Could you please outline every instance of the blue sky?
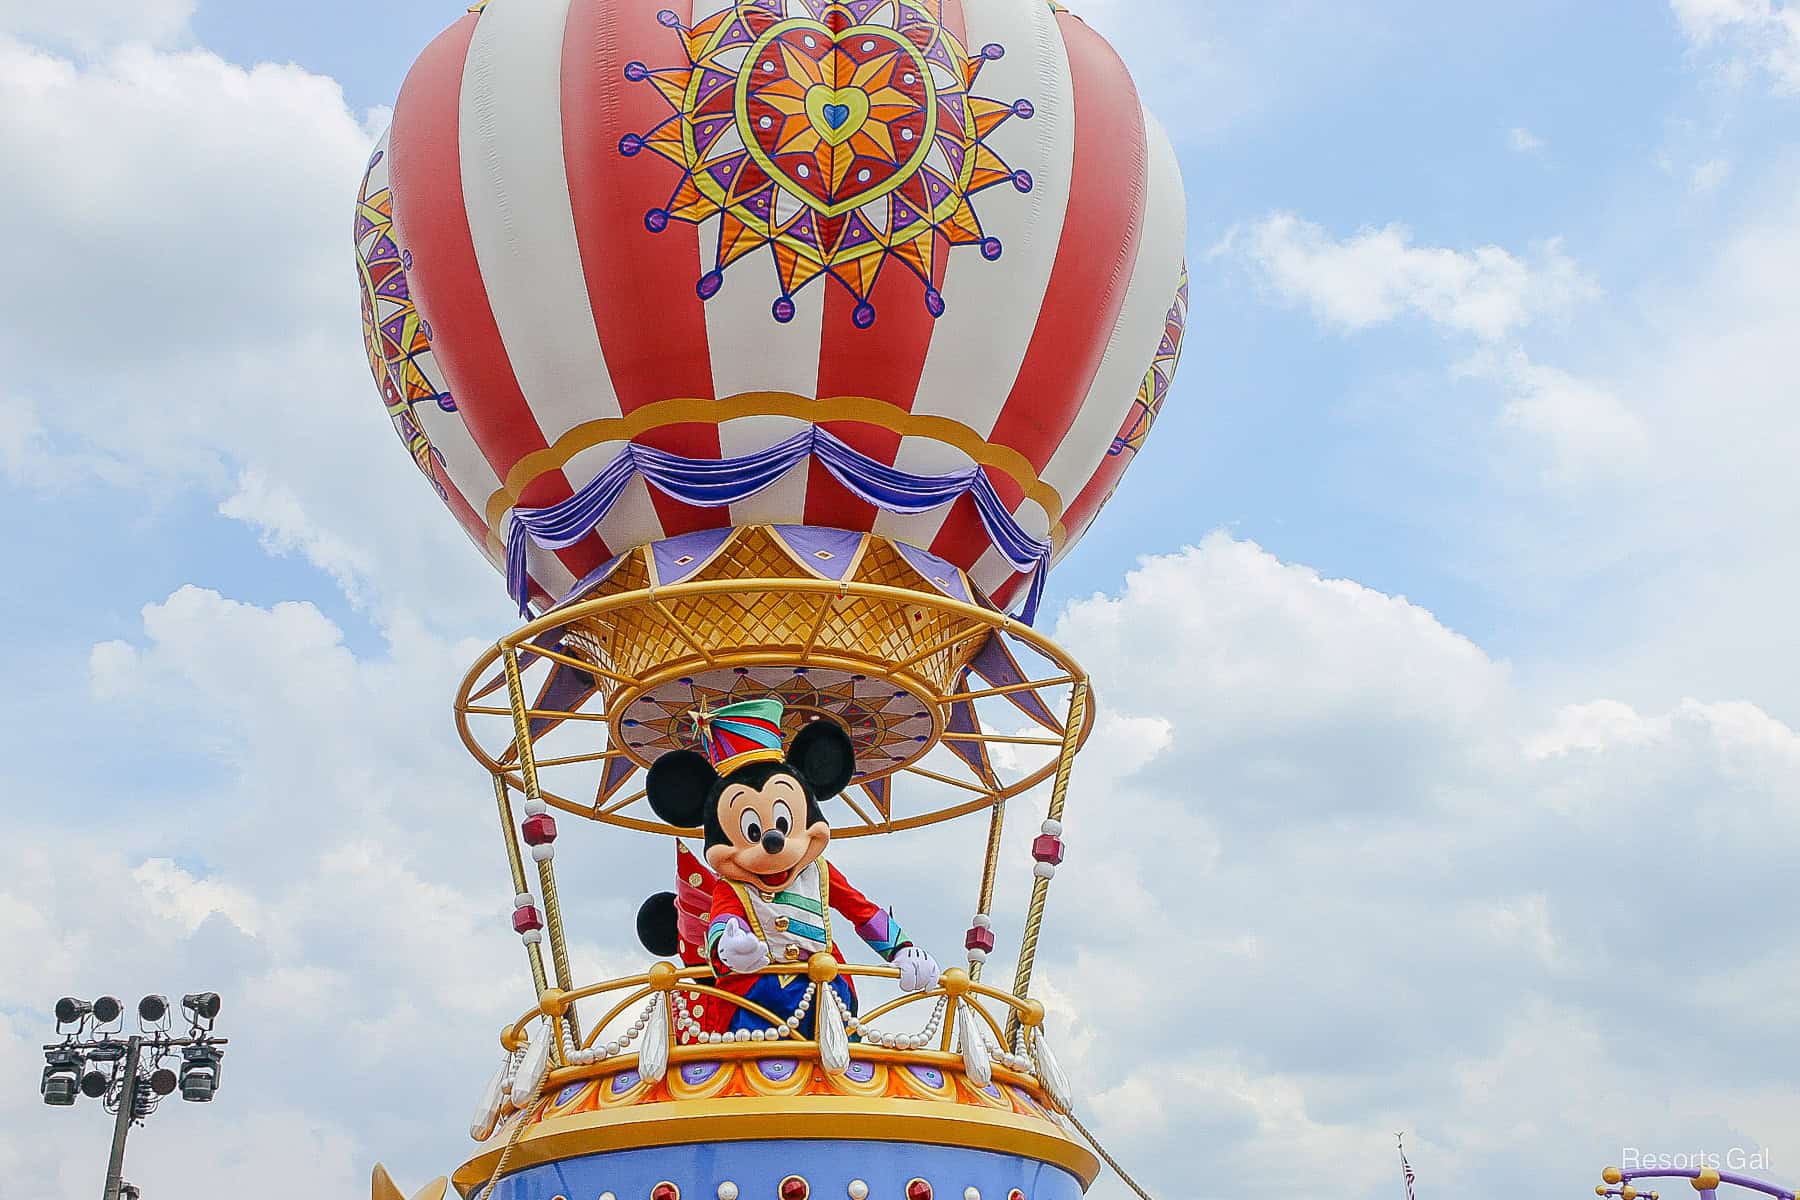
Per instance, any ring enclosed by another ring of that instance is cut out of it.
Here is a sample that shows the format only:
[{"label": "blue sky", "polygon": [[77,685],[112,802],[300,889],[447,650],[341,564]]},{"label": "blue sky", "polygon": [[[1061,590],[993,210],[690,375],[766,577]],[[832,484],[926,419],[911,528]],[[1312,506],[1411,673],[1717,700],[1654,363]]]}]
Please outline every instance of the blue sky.
[{"label": "blue sky", "polygon": [[[1108,718],[1082,783],[1098,803],[1048,971],[1097,1120],[1166,1195],[1195,1194],[1170,1148],[1202,1138],[1219,1193],[1337,1183],[1358,1198],[1392,1187],[1391,1128],[1417,1129],[1421,1186],[1582,1186],[1624,1146],[1763,1143],[1800,1165],[1800,1095],[1778,1069],[1800,1046],[1780,1003],[1800,977],[1800,943],[1779,919],[1800,834],[1800,685],[1792,647],[1800,448],[1800,9],[1771,2],[1210,5],[1172,0],[1095,0],[1073,6],[1115,42],[1179,147],[1190,199],[1191,331],[1175,393],[1115,501],[1051,583],[1045,621],[1093,667]],[[6,795],[0,865],[0,1075],[0,1172],[55,1197],[89,1191],[97,1121],[27,1103],[31,1048],[57,989],[168,990],[218,979],[245,1038],[231,1133],[190,1194],[352,1190],[379,1156],[409,1185],[452,1164],[495,1026],[519,998],[477,774],[460,759],[446,714],[455,676],[510,619],[501,589],[396,449],[362,363],[346,232],[358,168],[412,57],[462,6],[85,0],[61,7],[0,3],[0,161],[17,164],[0,206],[0,531],[17,583],[0,591],[0,637],[18,683],[0,704]],[[1154,1010],[1186,1034],[1178,1052],[1109,1020],[1109,980],[1155,958]],[[924,896],[937,843],[862,868],[946,939],[963,918]],[[594,925],[582,961],[612,966],[629,947],[604,934],[657,879],[646,868],[622,883],[576,885]],[[146,1180],[227,1127],[225,1111],[165,1113],[142,1139]],[[343,1086],[311,1062],[331,1012],[372,1050]],[[379,1089],[403,1072],[452,1111],[400,1112]],[[435,1055],[408,1049],[428,976]],[[299,1145],[306,1164],[272,1185],[256,1164]],[[1092,921],[1124,889],[1130,935]]]}]

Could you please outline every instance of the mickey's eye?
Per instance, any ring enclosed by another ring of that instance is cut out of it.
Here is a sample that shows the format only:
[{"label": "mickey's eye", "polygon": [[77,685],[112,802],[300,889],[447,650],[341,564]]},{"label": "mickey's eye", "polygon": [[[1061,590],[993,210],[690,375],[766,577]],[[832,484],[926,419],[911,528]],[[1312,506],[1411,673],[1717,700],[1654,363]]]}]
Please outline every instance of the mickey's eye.
[{"label": "mickey's eye", "polygon": [[762,836],[762,830],[758,816],[754,811],[746,811],[741,814],[740,821],[740,827],[746,844],[751,844],[759,842]]},{"label": "mickey's eye", "polygon": [[785,837],[791,832],[792,824],[791,810],[786,802],[777,802],[774,807],[773,827]]}]

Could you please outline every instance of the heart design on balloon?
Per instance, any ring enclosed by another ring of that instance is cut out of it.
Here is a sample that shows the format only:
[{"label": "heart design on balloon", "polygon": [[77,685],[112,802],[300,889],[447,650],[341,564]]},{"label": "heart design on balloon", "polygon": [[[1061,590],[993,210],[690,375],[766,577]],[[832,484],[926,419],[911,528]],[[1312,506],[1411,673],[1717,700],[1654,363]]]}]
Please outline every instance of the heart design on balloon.
[{"label": "heart design on balloon", "polygon": [[833,88],[822,84],[807,90],[804,111],[825,144],[834,147],[847,143],[867,122],[871,105],[868,93],[857,87]]},{"label": "heart design on balloon", "polygon": [[889,193],[917,173],[937,133],[937,95],[931,69],[918,47],[887,26],[861,25],[834,32],[817,20],[803,17],[782,21],[768,28],[746,56],[737,87],[736,113],[740,134],[751,157],[783,190],[826,217],[839,216]]}]

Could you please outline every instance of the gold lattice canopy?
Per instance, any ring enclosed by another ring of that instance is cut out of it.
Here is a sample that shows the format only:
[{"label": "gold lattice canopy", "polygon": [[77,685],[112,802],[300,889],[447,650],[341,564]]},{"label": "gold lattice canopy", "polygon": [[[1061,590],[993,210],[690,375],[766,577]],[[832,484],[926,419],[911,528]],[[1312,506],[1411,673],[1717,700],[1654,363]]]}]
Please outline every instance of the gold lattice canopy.
[{"label": "gold lattice canopy", "polygon": [[[490,771],[566,813],[632,829],[675,834],[643,805],[642,773],[662,752],[697,745],[690,713],[698,707],[771,694],[785,701],[789,735],[809,720],[832,718],[848,729],[857,753],[857,776],[846,798],[855,819],[841,823],[836,835],[852,837],[909,829],[981,810],[1040,783],[1056,771],[1059,750],[1078,747],[1093,725],[1085,713],[1071,736],[1058,694],[1086,681],[1079,667],[1049,640],[992,607],[959,569],[932,555],[876,535],[778,526],[745,526],[644,546],[619,557],[585,580],[559,607],[491,648],[467,675],[457,701],[457,722],[466,745]],[[532,750],[523,755],[506,692],[510,657],[520,675]],[[993,726],[1008,719],[1018,732],[997,732]]]}]

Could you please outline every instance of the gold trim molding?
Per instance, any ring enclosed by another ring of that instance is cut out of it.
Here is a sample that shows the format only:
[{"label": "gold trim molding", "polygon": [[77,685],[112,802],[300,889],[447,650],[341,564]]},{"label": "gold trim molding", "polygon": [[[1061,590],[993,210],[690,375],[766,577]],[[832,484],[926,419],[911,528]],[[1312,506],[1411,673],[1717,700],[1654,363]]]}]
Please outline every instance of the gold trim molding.
[{"label": "gold trim molding", "polygon": [[[912,1143],[1011,1154],[1056,1166],[1078,1177],[1085,1192],[1099,1174],[1099,1159],[1052,1124],[1012,1114],[934,1102],[836,1097],[793,1097],[774,1103],[765,1098],[668,1102],[621,1111],[583,1113],[538,1124],[518,1140],[508,1161],[508,1175],[542,1164],[609,1152],[721,1142],[792,1140],[870,1141]],[[496,1134],[488,1149],[458,1167],[451,1180],[465,1198],[486,1182],[499,1159],[506,1139]]]},{"label": "gold trim molding", "polygon": [[749,392],[719,400],[677,397],[651,403],[621,417],[592,420],[571,428],[546,449],[526,454],[508,472],[502,486],[488,497],[483,511],[490,529],[500,529],[506,512],[516,505],[525,487],[548,471],[559,470],[583,451],[611,442],[627,442],[659,429],[684,424],[718,425],[730,420],[758,416],[781,416],[816,424],[845,421],[873,425],[899,435],[929,438],[955,447],[977,464],[1004,474],[1041,507],[1051,521],[1050,539],[1060,550],[1069,535],[1061,519],[1065,505],[1058,491],[1039,477],[1029,459],[1015,449],[990,442],[963,423],[944,416],[911,413],[888,402],[869,397],[850,396],[815,399],[785,392]]}]

